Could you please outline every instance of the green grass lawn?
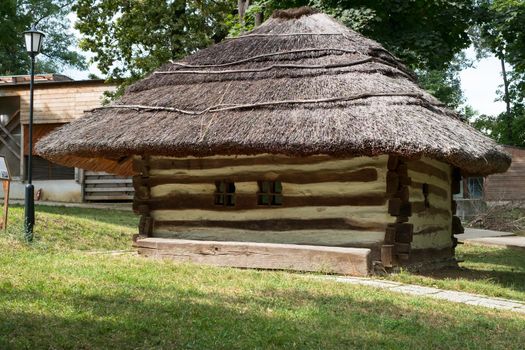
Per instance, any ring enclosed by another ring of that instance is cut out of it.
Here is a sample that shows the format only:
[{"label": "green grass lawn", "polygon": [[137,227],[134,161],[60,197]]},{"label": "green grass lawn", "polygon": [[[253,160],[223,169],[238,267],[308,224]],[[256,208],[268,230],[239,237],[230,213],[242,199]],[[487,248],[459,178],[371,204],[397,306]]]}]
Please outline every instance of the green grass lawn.
[{"label": "green grass lawn", "polygon": [[[10,212],[11,227],[7,233],[0,233],[0,349],[273,349],[277,348],[318,349],[380,348],[397,349],[521,349],[525,343],[525,315],[407,296],[371,288],[306,278],[303,274],[294,273],[216,268],[145,259],[130,253],[114,256],[99,251],[130,249],[130,236],[134,233],[137,220],[131,213],[66,208],[38,207],[35,244],[27,245],[21,239],[22,209],[16,207]],[[473,247],[461,247],[462,253],[471,272],[497,269],[502,275],[510,270],[506,251],[486,248],[478,252]],[[523,275],[523,270],[518,270],[519,274],[509,274],[508,278],[494,279],[495,274],[469,284],[463,275],[466,285],[458,287],[452,282],[446,286],[459,289],[477,289],[480,285],[494,286],[522,296],[524,291],[510,281]],[[417,278],[403,273],[400,278]],[[418,278],[441,280],[435,276]],[[420,281],[425,284],[436,282]]]},{"label": "green grass lawn", "polygon": [[505,248],[486,247],[477,245],[459,245],[456,250],[456,256],[464,261],[460,263],[460,269],[445,269],[433,272],[418,274],[404,272],[387,276],[388,279],[405,283],[409,283],[487,295],[489,296],[507,298],[525,301],[525,251]]}]

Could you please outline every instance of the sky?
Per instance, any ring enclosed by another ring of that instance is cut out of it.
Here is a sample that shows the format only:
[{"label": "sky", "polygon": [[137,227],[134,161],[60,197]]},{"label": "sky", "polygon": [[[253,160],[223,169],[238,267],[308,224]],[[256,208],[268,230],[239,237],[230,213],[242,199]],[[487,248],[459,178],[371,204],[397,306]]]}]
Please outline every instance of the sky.
[{"label": "sky", "polygon": [[[460,73],[461,84],[466,100],[466,104],[472,106],[479,114],[496,115],[505,110],[505,105],[503,101],[495,102],[497,97],[496,92],[502,84],[500,61],[493,56],[482,59],[475,63],[473,67],[465,69]],[[92,73],[100,77],[104,77],[94,64],[91,64],[88,71],[81,71],[74,69],[67,69],[62,73],[76,80],[87,79],[89,74]],[[76,19],[76,15],[71,12],[68,18],[72,24],[71,31],[78,37],[81,35],[73,28],[73,24]],[[472,47],[466,50],[467,58],[475,59],[475,53]],[[88,59],[92,57],[91,53],[82,52]]]},{"label": "sky", "polygon": [[[494,102],[497,97],[496,91],[503,83],[501,73],[501,63],[496,57],[492,56],[475,63],[474,67],[465,69],[460,73],[461,85],[466,99],[466,103],[472,107],[481,114],[494,115],[501,113],[505,110],[505,105],[503,101]],[[468,48],[466,52],[468,59],[475,59],[475,53],[473,48]]]}]

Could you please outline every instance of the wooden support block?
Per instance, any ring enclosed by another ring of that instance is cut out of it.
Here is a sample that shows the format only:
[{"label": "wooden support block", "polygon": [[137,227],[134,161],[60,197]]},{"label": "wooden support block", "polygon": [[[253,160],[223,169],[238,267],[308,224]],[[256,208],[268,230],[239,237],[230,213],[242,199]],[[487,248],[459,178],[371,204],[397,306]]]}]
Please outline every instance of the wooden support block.
[{"label": "wooden support block", "polygon": [[393,195],[397,193],[399,189],[399,177],[397,173],[392,171],[388,171],[387,173],[386,182],[387,182],[386,191],[388,195]]},{"label": "wooden support block", "polygon": [[410,197],[409,198],[410,193],[409,188],[408,186],[401,186],[396,195],[396,197],[401,199],[404,202],[408,202]]},{"label": "wooden support block", "polygon": [[397,253],[397,258],[399,261],[408,262],[410,259],[410,254],[408,253],[399,253],[398,255]]},{"label": "wooden support block", "polygon": [[409,221],[409,217],[407,216],[397,216],[396,219],[396,223],[404,223]]},{"label": "wooden support block", "polygon": [[139,253],[148,256],[160,258],[168,258],[180,261],[188,261],[210,265],[248,268],[279,269],[305,271],[313,271],[348,275],[365,276],[370,274],[372,270],[371,250],[366,248],[354,248],[285,244],[241,242],[204,241],[155,238],[151,237],[144,239],[139,239],[136,243]]},{"label": "wooden support block", "polygon": [[399,224],[396,224],[396,237],[395,239],[396,243],[411,243],[413,238],[413,224],[403,223]]},{"label": "wooden support block", "polygon": [[401,176],[399,177],[407,177],[408,175],[408,167],[406,163],[399,162],[397,169],[397,173]]},{"label": "wooden support block", "polygon": [[394,245],[382,245],[381,248],[381,261],[383,266],[386,267],[390,267],[394,266],[394,252],[395,248]]},{"label": "wooden support block", "polygon": [[400,213],[401,207],[403,203],[403,201],[399,198],[393,198],[389,200],[388,205],[388,213],[393,216],[398,216]]},{"label": "wooden support block", "polygon": [[396,235],[396,229],[395,224],[388,224],[388,225],[386,229],[384,243],[388,245],[389,244],[393,244],[395,243]]},{"label": "wooden support block", "polygon": [[407,202],[403,202],[401,199],[397,198],[393,198],[389,200],[388,209],[389,214],[393,216],[404,216],[408,217],[411,216],[412,212],[411,203]]},{"label": "wooden support block", "polygon": [[134,187],[134,192],[135,200],[145,200],[150,199],[150,191],[149,187],[143,186],[137,186],[139,187]]},{"label": "wooden support block", "polygon": [[137,176],[133,176],[132,181],[134,188],[135,188],[143,186],[149,187],[149,177]]},{"label": "wooden support block", "polygon": [[460,217],[454,216],[452,218],[452,233],[453,235],[458,234],[462,234],[464,233],[464,229],[462,225]]},{"label": "wooden support block", "polygon": [[409,177],[405,175],[400,175],[399,178],[399,182],[400,186],[410,186],[412,182],[410,177]]},{"label": "wooden support block", "polygon": [[395,246],[396,250],[396,254],[409,254],[411,249],[411,247],[410,243],[396,243]]},{"label": "wooden support block", "polygon": [[149,174],[150,167],[149,160],[149,156],[142,156],[142,158],[141,159],[134,157],[132,161],[132,168],[134,172],[142,175],[143,176],[148,176]]},{"label": "wooden support block", "polygon": [[399,158],[398,156],[394,156],[390,155],[388,159],[388,161],[387,166],[388,170],[396,170],[398,166],[399,162]]},{"label": "wooden support block", "polygon": [[147,215],[143,215],[140,217],[139,224],[139,235],[148,237],[152,235],[153,231],[153,226],[154,220],[151,216]]}]

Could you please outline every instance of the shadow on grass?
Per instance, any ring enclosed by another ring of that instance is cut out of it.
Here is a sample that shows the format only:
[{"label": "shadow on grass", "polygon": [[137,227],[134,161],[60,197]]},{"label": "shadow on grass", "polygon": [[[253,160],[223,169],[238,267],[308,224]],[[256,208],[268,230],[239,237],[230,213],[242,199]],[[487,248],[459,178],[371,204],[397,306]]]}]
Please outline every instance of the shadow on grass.
[{"label": "shadow on grass", "polygon": [[449,268],[425,273],[421,273],[421,275],[438,279],[448,278],[455,279],[464,279],[474,281],[488,280],[501,286],[521,292],[525,292],[525,252],[520,250],[510,249],[488,249],[472,247],[458,255],[465,263],[460,264],[461,268]]},{"label": "shadow on grass", "polygon": [[[423,308],[412,305],[401,305],[390,299],[368,298],[350,293],[335,296],[290,290],[283,291],[276,289],[253,295],[227,296],[173,288],[168,290],[162,288],[142,293],[108,291],[104,294],[70,290],[56,294],[40,294],[32,290],[3,289],[0,301],[0,349],[53,349],[57,348],[92,349],[106,348],[123,349],[258,349],[281,348],[323,349],[372,348],[484,348],[493,344],[504,348],[519,340],[519,325],[506,322],[504,318],[479,317],[476,313],[458,316],[457,313],[438,312],[429,307]],[[24,307],[8,312],[1,305],[6,302],[12,305],[26,305],[29,311],[24,312]],[[471,335],[477,330],[476,337]]]}]

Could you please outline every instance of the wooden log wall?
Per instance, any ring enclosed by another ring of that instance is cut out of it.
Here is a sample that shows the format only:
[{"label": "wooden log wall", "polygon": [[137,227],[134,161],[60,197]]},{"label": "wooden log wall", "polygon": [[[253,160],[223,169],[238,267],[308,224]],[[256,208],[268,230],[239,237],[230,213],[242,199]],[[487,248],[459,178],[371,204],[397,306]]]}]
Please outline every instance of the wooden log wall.
[{"label": "wooden log wall", "polygon": [[[134,177],[135,197],[134,210],[141,214],[141,235],[155,237],[218,241],[243,241],[353,247],[374,247],[377,255],[385,234],[386,225],[390,219],[385,189],[388,156],[335,159],[325,156],[314,156],[300,159],[281,156],[261,155],[246,157],[171,158],[166,157],[134,158],[134,169],[142,175]],[[283,195],[283,206],[273,207],[257,205],[258,180],[282,181]],[[236,189],[236,205],[232,207],[214,205],[215,184],[217,180],[234,181]]]},{"label": "wooden log wall", "polygon": [[464,229],[462,225],[461,220],[457,215],[456,217],[457,204],[453,197],[454,194],[460,193],[460,188],[462,181],[461,173],[459,168],[453,168],[451,176],[451,197],[450,197],[452,221],[451,226],[451,233],[452,247],[454,250],[458,243],[457,239],[454,235],[460,234],[464,234]]},{"label": "wooden log wall", "polygon": [[450,187],[455,183],[459,187],[459,182],[454,183],[452,169],[450,165],[425,157],[418,160],[407,161],[408,174],[411,179],[409,200],[412,204],[412,215],[408,221],[413,227],[413,239],[411,245],[411,263],[426,260],[440,259],[453,256],[453,243],[452,238],[454,221],[452,193],[456,192]]},{"label": "wooden log wall", "polygon": [[388,206],[388,213],[395,218],[395,222],[387,225],[383,246],[381,246],[381,262],[384,267],[391,267],[402,263],[408,261],[410,252],[413,232],[413,225],[407,222],[412,214],[412,208],[409,199],[409,187],[411,183],[411,179],[408,174],[408,169],[407,164],[402,158],[395,156],[389,156],[387,167],[388,169],[386,183],[386,192],[389,197]]}]

